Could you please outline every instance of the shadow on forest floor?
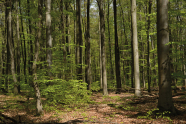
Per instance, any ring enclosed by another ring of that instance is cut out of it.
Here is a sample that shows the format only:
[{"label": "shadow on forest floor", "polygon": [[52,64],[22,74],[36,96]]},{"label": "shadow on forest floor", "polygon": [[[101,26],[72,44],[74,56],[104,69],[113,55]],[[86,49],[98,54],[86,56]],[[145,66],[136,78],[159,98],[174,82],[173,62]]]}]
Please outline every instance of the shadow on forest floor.
[{"label": "shadow on forest floor", "polygon": [[102,96],[102,93],[93,92],[91,99],[95,102],[79,107],[61,108],[49,111],[45,111],[43,116],[41,117],[34,116],[35,112],[35,107],[34,109],[35,102],[33,98],[27,99],[24,94],[22,96],[4,95],[0,95],[0,123],[6,123],[11,122],[18,123],[22,122],[29,123],[61,123],[65,124],[88,123],[144,123],[150,123],[154,122],[161,123],[169,123],[167,122],[176,123],[186,123],[186,103],[185,92],[174,94],[173,101],[176,108],[181,111],[181,115],[173,116],[161,115],[157,115],[153,114],[153,111],[157,110],[158,96],[158,91],[154,91],[150,94],[146,92],[147,91],[142,92],[142,97],[138,98],[134,97],[134,95],[130,93],[115,94],[115,92],[110,91],[108,96]]}]

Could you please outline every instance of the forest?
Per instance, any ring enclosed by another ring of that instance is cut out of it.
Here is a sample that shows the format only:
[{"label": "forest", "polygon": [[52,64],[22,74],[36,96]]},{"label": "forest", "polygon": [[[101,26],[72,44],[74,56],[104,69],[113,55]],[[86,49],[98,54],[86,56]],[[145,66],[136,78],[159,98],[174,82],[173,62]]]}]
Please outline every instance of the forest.
[{"label": "forest", "polygon": [[186,123],[186,39],[186,0],[0,0],[0,88],[0,123],[62,123],[66,124],[87,123],[112,123],[116,124],[123,123],[178,123],[182,124]]}]

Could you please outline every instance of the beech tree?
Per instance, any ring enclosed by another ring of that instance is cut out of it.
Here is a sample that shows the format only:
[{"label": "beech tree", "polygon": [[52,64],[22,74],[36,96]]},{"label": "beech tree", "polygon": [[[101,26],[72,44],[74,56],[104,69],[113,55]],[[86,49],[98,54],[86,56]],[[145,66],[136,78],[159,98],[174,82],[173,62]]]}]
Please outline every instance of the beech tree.
[{"label": "beech tree", "polygon": [[140,78],[139,63],[139,59],[138,46],[137,31],[137,21],[136,10],[137,12],[136,8],[137,10],[136,4],[136,0],[132,0],[131,9],[132,19],[132,23],[133,39],[133,46],[134,62],[134,73],[135,89],[135,95],[137,96],[141,96],[140,83]]},{"label": "beech tree", "polygon": [[47,0],[46,3],[46,40],[47,54],[46,53],[47,57],[48,69],[48,74],[51,79],[52,75],[51,71],[52,65],[52,41],[51,26],[51,0]]},{"label": "beech tree", "polygon": [[11,61],[10,59],[11,63],[10,61],[11,65],[11,73],[13,78],[14,84],[14,93],[17,94],[18,92],[18,88],[17,79],[15,71],[15,67],[14,52],[14,47],[12,37],[12,1],[10,0],[8,0],[6,4],[7,6],[6,5],[7,17],[7,44],[9,49],[10,55]]},{"label": "beech tree", "polygon": [[[37,80],[37,70],[36,72],[37,67],[37,63],[39,59],[39,48],[40,50],[39,46],[40,47],[39,43],[41,36],[41,28],[42,12],[42,4],[43,4],[42,0],[39,0],[38,3],[38,11],[39,19],[40,19],[38,23],[38,33],[35,43],[35,52],[33,66],[32,65],[33,73],[33,87],[35,91],[36,101],[36,111],[37,115],[39,115],[43,114],[43,109],[41,99],[41,95],[39,87]],[[47,2],[49,5],[51,1],[49,0],[47,0]]]},{"label": "beech tree", "polygon": [[100,27],[101,41],[101,50],[102,66],[102,75],[103,91],[103,95],[108,95],[107,86],[107,79],[106,64],[106,59],[105,44],[105,23],[104,10],[103,8],[104,4],[103,0],[97,0],[97,1],[99,8],[100,23]]},{"label": "beech tree", "polygon": [[91,58],[90,43],[90,13],[89,15],[90,7],[90,0],[87,0],[87,25],[86,34],[85,39],[86,37],[85,46],[85,58],[86,56],[85,61],[86,66],[85,71],[85,80],[87,84],[87,89],[90,90],[91,90],[92,75],[91,74]]},{"label": "beech tree", "polygon": [[82,33],[81,18],[81,0],[76,0],[76,61],[77,67],[76,69],[78,80],[82,80],[82,47],[81,47],[83,42],[82,41]]},{"label": "beech tree", "polygon": [[158,57],[158,63],[159,81],[159,91],[158,108],[161,110],[166,111],[170,111],[175,114],[176,112],[176,110],[173,104],[172,98],[171,81],[170,64],[169,49],[169,45],[167,45],[169,42],[169,37],[168,18],[168,6],[169,0],[158,0],[157,3],[157,39]]},{"label": "beech tree", "polygon": [[118,42],[117,26],[117,13],[116,0],[113,0],[114,14],[114,22],[115,36],[115,68],[116,74],[115,72],[116,76],[117,89],[116,93],[120,93],[121,91],[121,84],[120,69],[120,54]]}]

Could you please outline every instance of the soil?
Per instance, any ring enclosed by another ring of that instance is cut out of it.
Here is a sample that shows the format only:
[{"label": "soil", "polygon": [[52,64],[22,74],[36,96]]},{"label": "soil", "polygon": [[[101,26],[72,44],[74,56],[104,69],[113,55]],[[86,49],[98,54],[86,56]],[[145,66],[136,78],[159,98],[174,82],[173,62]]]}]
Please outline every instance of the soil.
[{"label": "soil", "polygon": [[[169,123],[182,124],[186,124],[186,98],[185,93],[181,91],[173,94],[173,98],[174,106],[180,111],[180,115],[173,115],[165,113],[161,115],[153,112],[157,110],[158,96],[157,91],[153,91],[149,94],[146,90],[142,92],[142,97],[139,98],[135,97],[133,93],[129,93],[123,92],[119,94],[115,94],[115,92],[110,92],[108,96],[104,96],[100,93],[94,92],[91,97],[93,102],[85,105],[73,106],[64,107],[57,109],[46,111],[46,107],[43,115],[39,117],[38,116],[34,116],[35,112],[34,105],[34,99],[32,98],[28,99],[20,95],[16,96],[10,95],[0,95],[0,123],[32,123],[59,123],[70,124],[83,123],[90,124],[88,123],[99,124],[119,124],[123,123],[132,124],[159,124],[163,123],[164,124]],[[43,105],[45,100],[43,99]]]}]

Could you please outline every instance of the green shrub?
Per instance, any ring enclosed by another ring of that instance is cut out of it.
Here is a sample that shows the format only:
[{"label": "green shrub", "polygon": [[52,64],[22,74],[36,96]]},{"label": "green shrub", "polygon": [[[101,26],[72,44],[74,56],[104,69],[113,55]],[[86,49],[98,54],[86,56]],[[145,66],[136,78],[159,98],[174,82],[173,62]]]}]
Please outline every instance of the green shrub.
[{"label": "green shrub", "polygon": [[96,92],[100,90],[100,82],[98,81],[91,83],[91,89],[92,91],[96,91]]},{"label": "green shrub", "polygon": [[47,98],[47,102],[54,104],[59,103],[67,105],[73,105],[82,103],[86,103],[90,101],[90,96],[91,92],[87,90],[87,84],[84,82],[83,82],[76,80],[71,80],[67,81],[60,79],[54,79],[56,80],[52,80],[52,85],[50,85],[44,89],[43,88],[42,95],[43,95]]}]

